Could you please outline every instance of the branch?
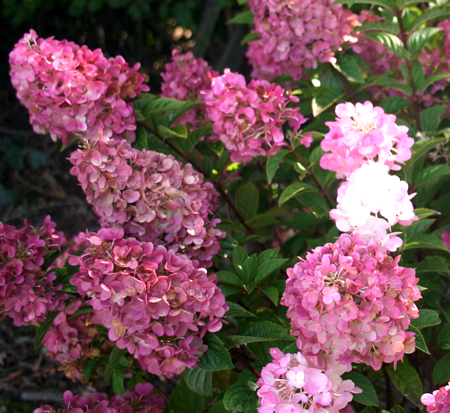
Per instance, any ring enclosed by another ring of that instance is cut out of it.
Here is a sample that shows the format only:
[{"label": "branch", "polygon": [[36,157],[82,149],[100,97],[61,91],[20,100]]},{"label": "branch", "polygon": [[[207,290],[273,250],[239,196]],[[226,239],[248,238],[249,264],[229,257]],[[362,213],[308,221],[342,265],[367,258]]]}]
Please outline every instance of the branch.
[{"label": "branch", "polygon": [[230,352],[231,356],[236,360],[242,364],[245,368],[257,378],[261,378],[261,374],[250,365],[245,357],[243,356],[234,349],[231,349]]}]

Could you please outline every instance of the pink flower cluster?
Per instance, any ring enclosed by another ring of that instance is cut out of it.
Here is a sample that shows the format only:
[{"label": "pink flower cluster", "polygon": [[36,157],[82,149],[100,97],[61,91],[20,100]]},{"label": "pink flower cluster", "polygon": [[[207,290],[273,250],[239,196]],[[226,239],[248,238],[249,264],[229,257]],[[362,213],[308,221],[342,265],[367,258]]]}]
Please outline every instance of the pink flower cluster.
[{"label": "pink flower cluster", "polygon": [[370,160],[375,160],[379,163],[385,165],[394,170],[401,169],[396,163],[402,163],[411,158],[411,148],[414,143],[414,139],[408,136],[408,128],[404,126],[399,126],[395,123],[396,117],[390,114],[386,114],[381,107],[375,107],[367,100],[364,104],[358,103],[354,105],[348,102],[336,105],[336,112],[337,118],[335,122],[325,122],[330,129],[321,143],[322,150],[332,152],[323,155],[320,161],[321,167],[335,172],[338,178],[348,177],[363,164]]},{"label": "pink flower cluster", "polygon": [[70,282],[78,288],[79,293],[95,310],[92,321],[95,325],[100,323],[108,329],[108,337],[121,349],[126,348],[140,363],[142,368],[153,374],[164,375],[170,378],[177,374],[181,374],[185,367],[193,367],[207,348],[202,342],[202,338],[206,331],[217,332],[222,326],[221,318],[228,309],[223,293],[217,286],[217,278],[214,274],[208,276],[206,270],[197,268],[196,262],[170,251],[161,246],[155,247],[152,243],[139,241],[134,238],[123,238],[124,234],[122,230],[102,229],[97,233],[87,232],[84,237],[86,249],[81,257],[73,256],[69,258],[69,264],[81,266]]},{"label": "pink flower cluster", "polygon": [[49,251],[58,250],[67,243],[63,233],[55,230],[56,225],[47,215],[41,228],[32,228],[26,219],[22,229],[17,229],[13,226],[0,223],[0,306],[1,310],[0,319],[6,315],[13,318],[15,326],[29,325],[46,319],[47,311],[62,310],[67,295],[57,293],[61,286],[53,285],[56,278],[55,272],[42,270],[45,256]]},{"label": "pink flower cluster", "polygon": [[144,384],[138,383],[133,392],[127,391],[123,396],[115,395],[110,400],[107,394],[96,392],[84,396],[76,395],[69,391],[65,392],[63,398],[64,403],[62,407],[57,409],[48,405],[44,405],[35,410],[34,413],[163,413],[164,400],[156,395],[151,393],[153,390],[153,385],[149,383]]},{"label": "pink flower cluster", "polygon": [[257,383],[260,387],[257,393],[260,399],[259,413],[337,413],[347,405],[353,398],[352,393],[361,393],[360,389],[355,387],[354,383],[350,380],[342,380],[342,374],[351,370],[351,365],[342,365],[329,356],[306,356],[300,352],[296,354],[286,354],[273,347],[270,352],[274,360],[262,369],[261,376]]},{"label": "pink flower cluster", "polygon": [[171,156],[151,151],[133,149],[127,142],[123,141],[118,144],[98,142],[87,142],[84,148],[73,152],[69,158],[74,166],[70,172],[78,178],[87,197],[87,202],[94,206],[94,211],[100,218],[100,225],[105,228],[123,228],[126,233],[157,244],[163,244],[173,250],[186,253],[193,259],[199,260],[202,267],[212,266],[212,258],[220,249],[220,240],[226,234],[214,228],[220,220],[208,218],[218,207],[218,195],[212,184],[203,182],[203,175],[195,171],[190,164],[183,166]]},{"label": "pink flower cluster", "polygon": [[322,0],[318,1],[300,0],[288,2],[279,0],[248,0],[249,9],[254,13],[255,32],[261,39],[249,42],[247,56],[253,67],[252,76],[256,78],[270,79],[287,73],[296,80],[304,77],[303,69],[316,68],[318,63],[335,62],[334,52],[340,49],[342,44],[347,41],[353,42],[358,40],[350,35],[354,27],[358,24],[356,16],[349,11],[345,11],[341,5],[330,6],[334,0]]},{"label": "pink flower cluster", "polygon": [[427,407],[426,409],[428,413],[448,413],[450,410],[450,381],[447,385],[442,387],[438,390],[435,391],[431,394],[426,392],[421,398],[421,402]]},{"label": "pink flower cluster", "polygon": [[297,98],[286,93],[280,86],[264,81],[253,80],[247,85],[244,76],[231,72],[226,68],[224,75],[215,78],[212,83],[211,89],[202,92],[205,96],[207,115],[213,123],[213,130],[216,135],[209,138],[213,141],[221,140],[229,151],[233,162],[249,163],[252,159],[258,156],[271,156],[276,154],[285,143],[282,128],[283,123],[287,121],[296,132],[306,120],[300,113],[298,108],[287,108],[288,102],[299,102]]},{"label": "pink flower cluster", "polygon": [[131,69],[121,56],[106,59],[99,48],[91,52],[85,45],[81,47],[72,42],[38,38],[37,34],[32,30],[16,44],[10,55],[11,77],[13,86],[17,89],[17,98],[30,110],[30,121],[36,133],[50,133],[55,140],[58,136],[66,146],[73,140],[123,139],[134,140],[135,120],[132,103],[127,103],[124,99],[136,96],[150,89],[143,82],[145,77],[138,73],[139,63]]},{"label": "pink flower cluster", "polygon": [[56,317],[45,336],[42,343],[48,350],[47,355],[51,358],[60,362],[62,366],[58,369],[63,371],[65,375],[74,381],[79,380],[84,381],[84,367],[89,358],[100,355],[101,350],[93,345],[95,340],[99,341],[99,332],[91,320],[93,313],[87,313],[71,318],[76,311],[80,309],[84,303],[81,301],[75,301],[69,305]]},{"label": "pink flower cluster", "polygon": [[450,249],[450,232],[446,231],[444,231],[441,235],[442,240],[445,245]]},{"label": "pink flower cluster", "polygon": [[[182,101],[186,100],[195,101],[199,101],[203,99],[203,95],[199,94],[201,90],[206,90],[210,89],[212,80],[219,75],[219,74],[210,67],[206,61],[200,58],[196,59],[191,51],[181,54],[179,50],[175,49],[172,53],[172,61],[165,65],[165,71],[161,75],[164,81],[161,86],[162,97],[172,98]],[[205,116],[204,104],[191,110],[181,117],[176,123],[186,124],[193,129],[195,129],[199,115],[203,119]]]},{"label": "pink flower cluster", "polygon": [[288,278],[285,292],[280,303],[288,307],[287,315],[291,320],[291,333],[298,337],[297,344],[305,355],[315,355],[322,351],[346,365],[354,362],[368,364],[378,371],[383,363],[395,363],[402,358],[405,353],[411,353],[415,350],[414,333],[406,331],[412,318],[418,318],[419,312],[414,302],[421,298],[414,269],[399,267],[400,256],[392,258],[376,244],[368,244],[356,235],[342,234],[335,243],[316,248],[292,268],[287,270]]}]

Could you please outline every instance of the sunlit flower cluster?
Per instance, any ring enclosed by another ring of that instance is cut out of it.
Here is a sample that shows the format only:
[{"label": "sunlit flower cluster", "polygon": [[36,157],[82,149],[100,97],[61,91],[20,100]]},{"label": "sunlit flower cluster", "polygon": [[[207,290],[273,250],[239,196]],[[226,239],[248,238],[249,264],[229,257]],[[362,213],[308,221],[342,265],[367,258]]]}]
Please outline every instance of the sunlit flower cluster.
[{"label": "sunlit flower cluster", "polygon": [[248,163],[257,156],[271,156],[276,154],[285,143],[282,126],[287,120],[294,131],[298,131],[300,127],[306,120],[300,113],[298,108],[287,107],[289,102],[298,102],[298,98],[287,94],[280,86],[264,81],[253,80],[247,85],[244,76],[225,70],[224,75],[215,78],[212,83],[211,89],[204,91],[208,117],[213,123],[213,129],[214,135],[210,138],[212,141],[220,139],[231,154],[231,161],[236,162]]},{"label": "sunlit flower cluster", "polygon": [[298,336],[297,343],[303,354],[309,355],[321,352],[331,355],[343,364],[354,362],[368,364],[378,371],[383,363],[397,363],[405,353],[411,353],[415,350],[414,333],[406,331],[412,318],[418,318],[419,314],[415,302],[421,298],[414,269],[399,267],[400,256],[392,258],[377,244],[368,244],[357,235],[342,234],[334,244],[330,243],[316,248],[292,268],[287,270],[288,279],[281,303],[288,307],[287,315],[291,320],[291,331],[293,335]]},{"label": "sunlit flower cluster", "polygon": [[[199,91],[210,89],[212,80],[219,75],[219,74],[210,67],[206,61],[200,58],[197,60],[191,51],[181,54],[179,50],[175,49],[172,53],[172,61],[165,64],[165,71],[161,75],[164,81],[161,85],[162,97],[172,98],[182,101],[199,101],[203,99],[203,95]],[[205,113],[204,105],[201,105],[188,112],[178,119],[177,123],[187,124],[194,129],[197,124],[197,120],[199,116],[204,119]]]},{"label": "sunlit flower cluster", "polygon": [[62,232],[55,230],[56,225],[47,215],[41,228],[32,228],[26,219],[22,229],[17,229],[13,226],[0,223],[0,320],[6,315],[13,318],[15,326],[27,325],[45,320],[47,312],[63,309],[67,295],[57,293],[61,286],[53,285],[56,278],[55,272],[43,269],[44,257],[49,251],[58,250],[68,242]]},{"label": "sunlit flower cluster", "polygon": [[208,276],[206,270],[197,268],[196,262],[186,257],[167,250],[163,246],[155,247],[151,242],[142,242],[130,237],[126,239],[122,230],[102,229],[97,233],[86,232],[84,245],[86,249],[82,256],[71,256],[68,261],[72,265],[79,265],[79,270],[73,277],[70,283],[78,288],[79,294],[88,301],[95,311],[92,321],[96,324],[100,323],[108,329],[108,337],[120,348],[126,348],[140,363],[142,368],[154,374],[171,377],[175,374],[181,374],[185,367],[193,367],[207,348],[202,342],[202,338],[206,331],[217,332],[222,326],[221,318],[228,309],[223,293],[217,286],[217,278],[214,274]]},{"label": "sunlit flower cluster", "polygon": [[260,399],[259,413],[311,413],[315,412],[328,413],[337,413],[347,405],[353,398],[352,393],[361,393],[360,389],[356,388],[352,380],[342,380],[342,374],[351,370],[351,366],[341,364],[329,356],[306,356],[300,352],[295,354],[285,354],[278,349],[272,348],[270,352],[274,360],[262,369],[260,378],[257,383],[260,387],[257,393]]},{"label": "sunlit flower cluster", "polygon": [[347,177],[369,160],[375,160],[379,163],[385,165],[394,170],[399,170],[400,166],[395,163],[402,163],[411,158],[411,148],[414,143],[414,139],[408,136],[408,128],[404,126],[399,126],[395,123],[396,117],[390,114],[386,114],[381,107],[374,107],[372,103],[368,101],[363,104],[359,103],[355,105],[349,102],[336,105],[336,112],[337,118],[335,122],[325,122],[330,129],[321,143],[322,150],[329,152],[323,155],[320,162],[321,167],[335,172],[338,178]]},{"label": "sunlit flower cluster", "polygon": [[256,78],[270,79],[288,73],[293,79],[299,79],[304,76],[304,69],[315,68],[318,63],[335,62],[334,52],[340,49],[342,44],[347,41],[357,41],[350,34],[358,22],[356,16],[349,11],[345,11],[341,5],[330,6],[334,0],[323,0],[319,1],[301,0],[288,2],[279,0],[248,0],[249,9],[254,13],[255,32],[261,39],[249,42],[248,58],[253,67],[252,76]]},{"label": "sunlit flower cluster", "polygon": [[438,390],[434,391],[432,394],[426,393],[421,397],[421,401],[426,407],[427,413],[446,413],[450,411],[450,381],[447,385],[442,387]]},{"label": "sunlit flower cluster", "polygon": [[122,396],[116,395],[110,398],[107,394],[96,392],[84,396],[80,395],[75,395],[69,391],[65,392],[63,398],[64,404],[58,409],[48,405],[44,405],[35,410],[34,413],[163,413],[164,400],[160,397],[152,393],[153,389],[153,385],[149,383],[142,384],[138,383],[133,391],[128,391]]},{"label": "sunlit flower cluster", "polygon": [[10,55],[11,79],[20,101],[30,112],[30,121],[36,133],[50,133],[54,139],[59,138],[67,145],[73,140],[86,139],[93,140],[113,138],[117,141],[121,139],[134,140],[135,120],[132,103],[127,103],[124,99],[134,97],[150,88],[143,83],[145,77],[138,73],[139,63],[131,68],[121,56],[107,59],[99,49],[92,51],[85,46],[80,46],[66,40],[58,41],[52,38],[42,39],[32,30],[16,44]]},{"label": "sunlit flower cluster", "polygon": [[72,153],[70,159],[74,166],[71,171],[78,179],[86,194],[87,200],[94,207],[94,211],[100,218],[101,227],[123,228],[126,233],[157,244],[162,244],[170,249],[188,254],[193,259],[199,260],[202,267],[212,266],[212,257],[219,251],[221,239],[225,234],[215,228],[219,220],[210,218],[218,206],[218,195],[212,183],[203,182],[203,175],[194,170],[190,164],[184,166],[172,156],[150,151],[133,149],[127,142],[123,141],[118,144],[98,142],[87,142],[83,148]]}]

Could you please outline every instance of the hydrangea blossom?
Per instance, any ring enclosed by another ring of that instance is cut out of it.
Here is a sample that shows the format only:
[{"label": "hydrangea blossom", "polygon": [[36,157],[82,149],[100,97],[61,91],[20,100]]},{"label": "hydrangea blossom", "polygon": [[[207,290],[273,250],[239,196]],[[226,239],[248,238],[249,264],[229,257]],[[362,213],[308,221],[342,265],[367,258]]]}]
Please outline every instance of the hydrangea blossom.
[{"label": "hydrangea blossom", "polygon": [[62,232],[55,230],[56,225],[47,215],[41,228],[32,228],[26,219],[22,229],[17,229],[13,226],[0,223],[0,309],[1,307],[0,320],[6,315],[12,317],[16,326],[28,325],[45,320],[48,311],[60,310],[64,309],[64,302],[67,297],[67,294],[57,294],[62,285],[53,285],[56,278],[55,272],[50,271],[46,272],[42,268],[44,257],[50,250],[60,250],[67,242]]},{"label": "hydrangea blossom", "polygon": [[35,410],[34,413],[163,413],[164,400],[160,397],[151,393],[153,390],[153,385],[149,383],[142,384],[137,383],[133,392],[128,391],[122,396],[116,395],[109,399],[108,395],[104,393],[95,392],[84,396],[80,395],[75,395],[69,391],[65,392],[63,398],[64,403],[62,407],[57,409],[48,405],[44,405]]},{"label": "hydrangea blossom", "polygon": [[421,398],[421,402],[427,407],[426,409],[428,413],[446,413],[450,411],[450,381],[449,384],[440,388],[440,389],[433,392],[432,394],[428,393],[423,394]]},{"label": "hydrangea blossom", "polygon": [[133,149],[127,142],[123,141],[118,144],[98,142],[87,142],[83,148],[72,153],[70,159],[74,167],[70,170],[78,179],[86,194],[87,200],[94,207],[94,211],[100,218],[101,227],[123,228],[126,233],[157,244],[162,244],[175,251],[185,252],[193,259],[199,260],[201,266],[208,267],[212,265],[212,257],[219,251],[221,239],[225,234],[214,227],[221,221],[210,217],[218,206],[218,194],[211,183],[203,182],[203,175],[195,171],[190,164],[184,166],[173,157],[152,151]]},{"label": "hydrangea blossom", "polygon": [[134,97],[150,89],[143,82],[145,77],[138,73],[139,63],[131,68],[121,56],[106,59],[99,48],[91,52],[86,46],[80,46],[66,40],[58,41],[51,38],[43,39],[38,37],[35,31],[31,30],[16,45],[9,58],[11,69],[10,74],[13,86],[17,89],[17,97],[30,112],[30,121],[35,132],[41,134],[50,133],[55,140],[58,136],[66,146],[73,140],[86,139],[121,139],[134,140],[135,120],[132,103],[127,103],[124,99]]},{"label": "hydrangea blossom", "polygon": [[218,287],[216,275],[207,275],[206,270],[198,268],[195,262],[182,255],[178,255],[161,246],[155,247],[152,243],[139,241],[134,238],[124,238],[123,230],[102,229],[97,233],[87,232],[83,237],[80,233],[80,239],[84,239],[86,249],[81,257],[71,256],[68,261],[72,265],[80,265],[79,271],[72,278],[71,283],[77,287],[79,293],[95,310],[92,320],[94,324],[103,324],[108,330],[108,337],[121,349],[126,348],[140,363],[142,368],[153,374],[164,375],[170,378],[175,374],[181,374],[185,367],[193,367],[207,348],[202,342],[202,338],[206,331],[217,332],[222,328],[221,318],[228,309],[224,295]]},{"label": "hydrangea blossom", "polygon": [[351,365],[342,365],[329,356],[306,356],[299,352],[295,354],[285,354],[278,349],[272,348],[270,352],[274,360],[262,369],[261,376],[257,383],[260,387],[257,393],[260,399],[259,413],[304,413],[308,412],[337,413],[347,405],[353,398],[352,393],[360,393],[362,389],[356,388],[352,380],[342,380],[342,374],[351,370]]},{"label": "hydrangea blossom", "polygon": [[324,352],[346,365],[354,362],[368,364],[378,371],[383,362],[396,364],[406,354],[411,353],[415,350],[414,333],[406,331],[412,318],[418,318],[419,314],[415,302],[421,298],[417,285],[418,280],[413,269],[398,266],[401,257],[392,258],[382,251],[378,244],[368,244],[355,235],[342,234],[335,243],[328,243],[309,252],[306,257],[293,267],[287,270],[288,278],[285,292],[280,303],[288,307],[287,315],[291,321],[291,333],[297,337],[297,346],[302,349],[302,355],[314,355]]},{"label": "hydrangea blossom", "polygon": [[[219,75],[219,74],[210,67],[206,61],[200,58],[196,59],[191,51],[182,54],[176,49],[172,51],[172,61],[165,65],[165,71],[161,75],[164,81],[161,86],[161,96],[176,99],[182,101],[186,100],[195,101],[203,100],[203,96],[199,91],[210,89],[212,80]],[[204,104],[191,110],[178,119],[177,123],[187,124],[193,129],[195,129],[198,117],[204,118],[205,113]]]},{"label": "hydrangea blossom", "polygon": [[212,82],[211,89],[202,92],[205,96],[207,115],[212,122],[214,135],[209,139],[213,141],[221,140],[230,152],[232,161],[247,163],[257,156],[271,156],[276,154],[285,143],[282,128],[283,123],[287,121],[296,132],[306,120],[300,113],[298,108],[288,108],[287,103],[292,102],[298,102],[298,98],[287,94],[280,86],[264,81],[253,80],[247,85],[244,76],[231,72],[226,68],[224,75],[215,78]]},{"label": "hydrangea blossom", "polygon": [[444,231],[441,235],[443,242],[450,250],[450,232],[446,231]]},{"label": "hydrangea blossom", "polygon": [[248,4],[250,9],[254,14],[255,31],[261,39],[249,42],[247,56],[253,67],[252,77],[267,79],[271,79],[286,73],[296,80],[304,77],[303,69],[316,68],[318,63],[335,62],[334,52],[340,49],[342,44],[347,41],[353,42],[357,39],[350,35],[353,29],[358,23],[355,15],[343,9],[342,5],[331,6],[333,0],[323,0],[319,1],[301,0],[293,2],[287,2],[279,0],[249,0]]},{"label": "hydrangea blossom", "polygon": [[[381,241],[383,246],[392,251],[402,245],[401,239],[385,232],[387,229],[396,224],[409,225],[417,219],[411,199],[415,194],[408,195],[408,185],[405,181],[401,181],[399,177],[390,175],[388,167],[379,163],[369,162],[352,173],[346,182],[342,183],[338,189],[337,208],[330,211],[330,217],[336,221],[336,225],[340,231],[347,232],[360,233],[361,237]],[[379,213],[385,220],[379,217]]]},{"label": "hydrangea blossom", "polygon": [[381,107],[375,107],[367,100],[364,104],[358,103],[354,105],[348,102],[336,106],[336,113],[338,117],[335,122],[325,122],[330,129],[321,143],[322,149],[331,153],[324,154],[320,161],[321,167],[336,172],[337,178],[349,177],[353,172],[369,160],[375,160],[381,164],[387,165],[390,169],[397,170],[401,168],[395,163],[402,163],[411,158],[411,148],[414,143],[414,139],[408,136],[408,128],[404,126],[399,126],[395,123],[396,117],[390,114],[386,114]]}]

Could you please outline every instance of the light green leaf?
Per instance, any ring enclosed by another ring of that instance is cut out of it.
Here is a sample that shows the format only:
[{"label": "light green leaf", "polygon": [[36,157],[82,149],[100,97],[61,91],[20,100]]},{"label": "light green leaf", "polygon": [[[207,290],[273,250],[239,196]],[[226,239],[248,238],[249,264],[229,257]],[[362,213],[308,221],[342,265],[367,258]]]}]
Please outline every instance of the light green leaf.
[{"label": "light green leaf", "polygon": [[425,77],[425,76],[422,64],[417,60],[414,60],[412,64],[412,73],[413,81],[412,81],[415,87],[418,87],[423,81]]},{"label": "light green leaf", "polygon": [[226,23],[229,24],[253,24],[254,16],[254,14],[250,11],[245,11],[235,16]]},{"label": "light green leaf", "polygon": [[254,337],[250,336],[234,335],[229,335],[231,336],[227,336],[227,343],[229,347],[235,347],[249,343],[273,341],[278,340],[277,338],[272,338]]},{"label": "light green leaf", "polygon": [[417,88],[417,92],[421,93],[422,92],[428,87],[432,85],[434,83],[440,80],[450,78],[450,73],[446,72],[444,73],[438,73],[430,76],[425,79]]},{"label": "light green leaf", "polygon": [[281,206],[286,202],[289,200],[302,192],[318,192],[318,189],[312,185],[301,182],[297,182],[292,184],[285,189],[282,193],[279,199],[279,206]]},{"label": "light green leaf", "polygon": [[166,127],[162,125],[158,125],[158,131],[162,136],[167,138],[170,137],[174,137],[178,138],[187,139],[188,135],[188,130],[185,124],[179,124],[171,128]]},{"label": "light green leaf", "polygon": [[252,33],[248,33],[243,39],[242,38],[241,45],[244,45],[251,41],[253,41],[260,40],[260,36],[255,32],[250,32]]},{"label": "light green leaf", "polygon": [[350,81],[358,83],[364,83],[364,79],[357,62],[355,58],[349,54],[344,55],[337,55],[337,62],[333,66],[340,72]]},{"label": "light green leaf", "polygon": [[373,32],[371,33],[366,33],[363,37],[373,40],[389,49],[396,55],[404,60],[408,60],[410,56],[408,51],[405,47],[401,39],[395,35],[391,33],[381,32]]},{"label": "light green leaf", "polygon": [[312,99],[312,106],[313,116],[316,117],[319,115],[344,95],[341,90],[337,88],[333,87],[321,87],[318,92],[316,96]]},{"label": "light green leaf", "polygon": [[279,293],[277,288],[273,286],[264,286],[266,287],[261,287],[259,288],[272,302],[276,307],[278,305],[279,297]]},{"label": "light green leaf", "polygon": [[115,393],[121,396],[123,396],[125,392],[124,383],[124,379],[123,374],[121,370],[116,369],[113,371],[112,380],[113,389]]},{"label": "light green leaf", "polygon": [[409,96],[413,94],[413,90],[411,86],[405,84],[395,79],[385,76],[381,75],[372,76],[368,78],[366,84],[369,86],[381,86],[396,89]]},{"label": "light green leaf", "polygon": [[426,28],[419,30],[415,31],[409,38],[407,43],[409,52],[412,52],[421,50],[431,38],[433,36],[437,33],[443,29],[440,28]]},{"label": "light green leaf", "polygon": [[369,31],[379,31],[388,32],[392,33],[396,35],[400,32],[400,28],[398,24],[399,23],[389,22],[364,22],[361,26],[357,26],[354,30],[354,32]]},{"label": "light green leaf", "polygon": [[418,221],[414,222],[410,225],[404,228],[404,232],[406,237],[406,239],[408,239],[414,236],[422,234],[427,229],[437,220],[433,219],[423,219]]},{"label": "light green leaf", "polygon": [[411,319],[411,325],[421,330],[421,329],[437,325],[439,325],[441,322],[439,315],[436,311],[429,309],[421,309],[419,312],[419,318],[415,319]]},{"label": "light green leaf", "polygon": [[445,16],[450,15],[450,9],[447,7],[435,7],[427,10],[414,20],[411,24],[406,27],[406,30],[412,32],[416,30],[420,26],[427,21],[432,20],[437,18],[441,18]]},{"label": "light green leaf", "polygon": [[427,153],[432,149],[441,143],[446,142],[447,138],[436,138],[429,140],[422,140],[416,141],[412,149],[412,157],[406,162],[407,170],[421,157]]},{"label": "light green leaf", "polygon": [[211,333],[206,333],[204,339],[204,343],[208,346],[208,350],[204,353],[199,362],[199,368],[209,371],[226,370],[224,369],[235,368],[231,360],[231,356],[220,339],[215,335]]},{"label": "light green leaf", "polygon": [[434,383],[438,386],[440,385],[447,384],[450,376],[450,353],[448,353],[437,362],[434,366],[432,378]]},{"label": "light green leaf", "polygon": [[430,209],[422,208],[418,208],[414,210],[415,215],[421,220],[422,219],[424,219],[430,216],[437,216],[441,214],[437,211],[432,210]]},{"label": "light green leaf", "polygon": [[259,205],[259,197],[260,197],[258,188],[251,182],[249,182],[241,186],[240,186],[236,193],[236,197],[235,201],[236,207],[245,219],[253,218],[257,213]]},{"label": "light green leaf", "polygon": [[425,168],[426,169],[421,170],[417,177],[415,181],[416,186],[420,186],[425,184],[429,184],[430,181],[447,177],[450,175],[450,166],[442,164],[437,165],[433,165]]},{"label": "light green leaf", "polygon": [[212,371],[207,371],[197,367],[195,367],[191,369],[186,369],[184,373],[184,379],[188,387],[193,391],[203,396],[212,396]]},{"label": "light green leaf", "polygon": [[404,98],[400,96],[389,96],[389,97],[383,100],[380,105],[384,110],[387,113],[396,115],[401,110],[406,107],[410,106],[412,103],[411,101]]},{"label": "light green leaf", "polygon": [[422,111],[420,114],[421,127],[422,131],[426,131],[433,132],[437,130],[440,122],[440,118],[445,112],[447,108],[447,105],[441,105],[437,106],[433,106]]},{"label": "light green leaf", "polygon": [[[354,4],[368,4],[381,6],[388,10],[389,11],[394,14],[393,10],[395,10],[395,4],[393,1],[389,0],[357,0],[352,3]],[[337,0],[331,5],[343,4],[347,4],[347,0]]]},{"label": "light green leaf", "polygon": [[118,366],[120,362],[122,357],[127,353],[127,349],[119,349],[118,347],[114,347],[111,352],[109,357],[108,364],[106,367],[104,375],[104,379],[107,383],[111,378],[117,366]]},{"label": "light green leaf", "polygon": [[435,249],[443,251],[448,252],[447,248],[440,238],[430,235],[425,235],[423,234],[409,238],[403,247],[404,251],[405,250],[416,248]]},{"label": "light green leaf", "polygon": [[37,328],[34,341],[34,347],[36,353],[41,345],[43,338],[44,338],[56,317],[59,315],[60,311],[53,311],[47,313],[46,320]]},{"label": "light green leaf", "polygon": [[393,383],[398,390],[409,400],[421,409],[423,407],[420,401],[420,399],[423,394],[423,387],[419,376],[416,370],[410,365],[406,364],[402,362],[398,362],[396,370],[394,370],[392,365],[388,365],[387,368],[388,373]]},{"label": "light green leaf", "polygon": [[356,386],[363,390],[363,392],[359,394],[354,394],[352,399],[357,402],[367,406],[378,406],[379,404],[378,398],[375,389],[370,381],[364,376],[354,371],[346,373],[341,377],[345,380],[351,380]]},{"label": "light green leaf", "polygon": [[430,353],[428,349],[424,338],[420,330],[411,324],[408,328],[408,331],[411,331],[415,333],[415,347],[420,350],[426,354],[430,355]]},{"label": "light green leaf", "polygon": [[285,149],[281,149],[277,154],[272,156],[267,159],[266,165],[266,169],[267,179],[269,184],[271,183],[278,169],[280,163],[283,158],[289,152]]}]

